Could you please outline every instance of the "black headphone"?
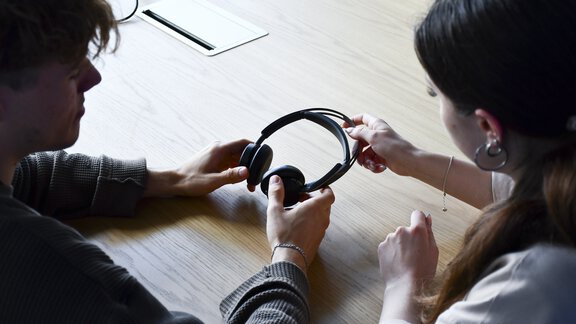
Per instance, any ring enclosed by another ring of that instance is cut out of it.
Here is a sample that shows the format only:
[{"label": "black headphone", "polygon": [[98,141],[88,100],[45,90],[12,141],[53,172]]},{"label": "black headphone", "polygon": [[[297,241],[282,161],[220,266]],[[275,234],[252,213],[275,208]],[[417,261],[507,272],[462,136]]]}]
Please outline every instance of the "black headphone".
[{"label": "black headphone", "polygon": [[[263,193],[268,195],[268,188],[270,177],[275,174],[281,177],[285,188],[284,206],[292,206],[298,202],[300,193],[311,192],[331,184],[345,174],[355,162],[360,150],[358,145],[354,145],[354,150],[351,154],[346,134],[341,126],[329,117],[336,117],[346,122],[350,127],[354,127],[353,121],[340,112],[325,108],[310,108],[291,113],[280,118],[273,122],[261,132],[261,137],[254,143],[247,146],[242,153],[239,164],[241,166],[246,166],[249,170],[248,184],[253,185],[259,184]],[[320,125],[337,137],[343,149],[344,157],[343,161],[337,164],[326,174],[317,180],[307,183],[302,172],[294,166],[285,165],[268,170],[271,164],[273,155],[272,149],[267,144],[262,144],[265,139],[281,128],[301,119],[305,119]]]}]

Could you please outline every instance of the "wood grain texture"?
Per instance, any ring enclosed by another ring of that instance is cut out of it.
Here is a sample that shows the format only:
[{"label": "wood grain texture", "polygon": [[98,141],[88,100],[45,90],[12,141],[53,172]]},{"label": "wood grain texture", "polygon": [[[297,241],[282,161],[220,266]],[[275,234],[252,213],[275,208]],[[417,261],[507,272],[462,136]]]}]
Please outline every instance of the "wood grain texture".
[{"label": "wood grain texture", "polygon": [[[125,158],[146,157],[151,168],[175,167],[213,141],[246,138],[256,140],[264,126],[290,112],[309,107],[329,107],[350,115],[366,112],[383,118],[402,135],[416,145],[433,151],[460,156],[441,124],[436,101],[426,95],[424,74],[413,51],[413,28],[428,5],[425,1],[339,0],[242,1],[212,0],[215,4],[268,31],[270,35],[212,57],[206,57],[136,17],[120,26],[121,44],[116,54],[106,55],[95,62],[103,77],[102,83],[86,94],[86,114],[83,119],[80,140],[68,151]],[[249,193],[244,184],[228,185],[204,198],[148,199],[140,204],[136,217],[131,219],[94,218],[74,221],[70,223],[110,254],[115,262],[125,267],[171,309],[192,312],[208,323],[220,323],[219,302],[238,285],[268,262],[271,254],[264,235],[266,198],[261,192]],[[458,248],[462,234],[478,212],[473,208],[448,196],[448,212],[442,213],[442,193],[414,179],[397,176],[389,171],[376,175],[356,165],[342,178],[332,185],[336,195],[331,224],[310,272],[313,323],[376,323],[379,317],[382,291],[378,270],[377,245],[396,227],[409,224],[411,210],[419,209],[433,214],[435,235],[441,251],[440,269],[444,267]],[[341,158],[341,150],[334,136],[321,127],[300,122],[279,131],[266,141],[275,151],[273,165],[292,164],[301,169],[309,181],[319,177]]]}]

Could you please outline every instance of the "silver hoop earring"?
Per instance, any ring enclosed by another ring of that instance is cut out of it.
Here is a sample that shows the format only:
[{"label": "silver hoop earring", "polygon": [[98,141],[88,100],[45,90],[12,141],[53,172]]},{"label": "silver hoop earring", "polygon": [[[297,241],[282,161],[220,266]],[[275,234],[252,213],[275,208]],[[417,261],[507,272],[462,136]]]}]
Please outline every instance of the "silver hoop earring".
[{"label": "silver hoop earring", "polygon": [[505,166],[508,160],[507,151],[502,147],[497,139],[493,139],[488,142],[478,147],[475,153],[474,161],[477,166],[481,169],[487,171],[495,171]]}]

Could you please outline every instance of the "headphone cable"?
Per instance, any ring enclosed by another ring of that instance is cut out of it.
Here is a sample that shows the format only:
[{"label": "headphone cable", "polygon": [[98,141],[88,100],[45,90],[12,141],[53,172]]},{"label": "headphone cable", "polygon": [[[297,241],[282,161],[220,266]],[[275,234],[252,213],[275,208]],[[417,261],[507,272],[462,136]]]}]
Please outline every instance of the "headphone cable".
[{"label": "headphone cable", "polygon": [[131,18],[135,15],[138,9],[139,5],[139,1],[137,0],[135,0],[135,5],[133,10],[129,15],[122,18],[116,21],[119,24],[125,22]]}]

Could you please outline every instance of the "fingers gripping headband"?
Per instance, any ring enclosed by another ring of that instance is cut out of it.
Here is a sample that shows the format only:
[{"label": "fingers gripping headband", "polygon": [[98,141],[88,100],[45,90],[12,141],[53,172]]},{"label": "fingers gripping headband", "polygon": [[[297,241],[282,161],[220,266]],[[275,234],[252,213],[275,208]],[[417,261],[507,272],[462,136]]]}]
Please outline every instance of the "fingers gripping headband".
[{"label": "fingers gripping headband", "polygon": [[[250,175],[247,182],[252,185],[261,184],[261,190],[267,195],[269,179],[273,175],[278,175],[282,178],[285,188],[285,206],[290,206],[298,202],[299,194],[314,191],[331,184],[345,174],[355,162],[360,150],[356,144],[351,152],[347,137],[341,126],[330,117],[341,119],[353,128],[354,124],[346,115],[334,110],[325,108],[310,108],[291,113],[278,119],[262,130],[260,138],[253,144],[249,144],[244,151],[240,159],[240,165],[248,167]],[[301,119],[305,119],[320,125],[332,133],[341,144],[343,152],[343,161],[338,163],[319,179],[306,183],[302,172],[293,166],[282,166],[269,170],[273,156],[272,149],[267,145],[263,143],[267,138],[280,129]]]}]

